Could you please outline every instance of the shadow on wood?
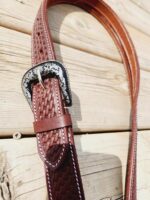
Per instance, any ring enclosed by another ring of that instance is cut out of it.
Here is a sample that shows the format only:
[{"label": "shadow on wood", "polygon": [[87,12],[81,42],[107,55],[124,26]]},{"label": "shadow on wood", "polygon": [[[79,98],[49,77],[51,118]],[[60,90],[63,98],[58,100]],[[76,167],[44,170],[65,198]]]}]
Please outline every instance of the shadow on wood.
[{"label": "shadow on wood", "polygon": [[[1,199],[3,200],[7,199],[8,200],[14,199],[15,200],[33,200],[36,198],[44,200],[47,196],[43,163],[37,154],[36,146],[37,146],[35,138],[27,138],[19,140],[15,140],[9,139],[4,142],[1,139],[0,146],[0,159],[1,163],[0,168],[0,191]],[[79,160],[79,164],[80,168],[85,192],[86,200],[115,200],[120,199],[120,196],[122,196],[122,165],[120,159],[116,155],[103,153],[105,149],[101,143],[102,148],[101,153],[95,149],[93,141],[90,139],[92,144],[88,143],[85,145],[90,149],[90,145],[95,153],[83,150],[85,149],[82,136],[76,136],[76,143]],[[91,138],[91,136],[88,137]]]}]

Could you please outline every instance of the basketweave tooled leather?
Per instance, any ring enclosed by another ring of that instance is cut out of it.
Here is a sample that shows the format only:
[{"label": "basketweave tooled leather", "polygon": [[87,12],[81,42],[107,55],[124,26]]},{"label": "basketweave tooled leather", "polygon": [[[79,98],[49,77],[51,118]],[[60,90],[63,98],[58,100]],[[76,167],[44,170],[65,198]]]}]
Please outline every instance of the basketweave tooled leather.
[{"label": "basketweave tooled leather", "polygon": [[[48,7],[58,4],[63,3],[71,4],[79,7],[90,13],[102,23],[112,37],[122,57],[128,77],[131,100],[131,132],[129,149],[128,154],[125,190],[124,200],[136,200],[136,163],[137,141],[137,104],[139,89],[140,75],[139,66],[135,49],[127,31],[118,17],[107,4],[102,1],[94,0],[43,0],[43,1],[35,19],[32,36],[32,62],[33,66],[48,60],[56,60],[56,58],[52,40],[49,29],[48,22],[47,11]],[[40,156],[44,163],[47,187],[48,195],[48,200],[83,200],[85,199],[81,177],[77,157],[73,136],[72,125],[64,120],[64,127],[57,128],[52,130],[45,130],[42,132],[38,132],[38,127],[36,131],[38,151]],[[33,84],[32,89],[32,108],[37,125],[39,121],[53,119],[54,123],[57,117],[69,115],[68,109],[66,107],[60,87],[59,80],[56,78],[46,78],[43,83],[44,87],[39,83]]]}]

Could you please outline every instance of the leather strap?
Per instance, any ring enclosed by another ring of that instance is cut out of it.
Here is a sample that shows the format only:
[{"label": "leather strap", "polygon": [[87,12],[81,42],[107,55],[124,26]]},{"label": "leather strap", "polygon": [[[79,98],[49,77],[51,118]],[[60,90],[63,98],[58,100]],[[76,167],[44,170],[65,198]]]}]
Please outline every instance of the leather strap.
[{"label": "leather strap", "polygon": [[34,129],[35,133],[39,133],[49,131],[58,129],[63,128],[68,126],[72,126],[72,123],[71,118],[69,113],[66,114],[61,116],[56,117],[56,116],[52,118],[47,118],[39,121],[35,121],[33,125],[34,125]]},{"label": "leather strap", "polygon": [[[121,55],[128,76],[131,101],[131,131],[127,165],[125,192],[124,200],[136,200],[136,163],[137,141],[137,104],[139,89],[140,74],[138,61],[135,49],[127,31],[118,17],[110,7],[106,3],[101,0],[44,0],[42,3],[35,20],[32,37],[32,62],[33,66],[48,60],[55,60],[56,58],[53,44],[48,25],[47,8],[54,5],[62,3],[72,4],[81,8],[92,14],[105,27],[112,37]],[[49,200],[85,200],[76,152],[71,125],[66,127],[64,123],[63,127],[48,130],[42,129],[37,134],[38,149],[40,156],[44,162],[45,166],[47,187]],[[43,81],[44,89],[38,82],[33,86],[32,95],[33,111],[36,123],[38,121],[57,118],[68,113],[68,110],[65,105],[60,87],[59,80],[56,78],[48,78]]]}]

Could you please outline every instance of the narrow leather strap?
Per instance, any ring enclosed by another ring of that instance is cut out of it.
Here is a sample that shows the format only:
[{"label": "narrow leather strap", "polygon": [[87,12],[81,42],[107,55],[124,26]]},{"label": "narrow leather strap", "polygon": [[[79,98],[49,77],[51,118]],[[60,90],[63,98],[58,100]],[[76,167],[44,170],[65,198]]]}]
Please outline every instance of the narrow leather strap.
[{"label": "narrow leather strap", "polygon": [[[127,31],[118,17],[107,4],[102,1],[94,0],[44,0],[38,12],[34,25],[32,37],[32,61],[33,65],[38,64],[44,61],[56,59],[52,39],[49,30],[47,12],[47,8],[56,4],[65,3],[75,5],[85,10],[90,13],[99,20],[111,35],[120,52],[128,76],[131,101],[131,126],[132,132],[131,132],[127,166],[125,190],[125,200],[136,200],[136,161],[137,139],[137,121],[136,117],[137,113],[137,104],[139,89],[140,74],[138,61],[135,49]],[[83,189],[74,142],[72,128],[62,128],[61,131],[56,130],[48,131],[38,134],[37,135],[38,147],[39,153],[45,164],[48,195],[50,200],[85,200]],[[33,110],[35,118],[35,121],[41,120],[64,114],[68,112],[64,105],[59,85],[59,81],[56,79],[49,79],[44,82],[45,91],[38,83],[33,86]],[[53,154],[54,148],[57,153]],[[70,177],[66,181],[66,177]],[[41,98],[46,96],[46,98]],[[63,193],[67,190],[67,192]]]},{"label": "narrow leather strap", "polygon": [[61,116],[50,118],[45,119],[38,121],[36,121],[32,124],[34,124],[34,129],[35,133],[39,133],[49,131],[58,129],[63,128],[69,126],[73,125],[72,124],[71,118],[69,113],[66,114]]}]

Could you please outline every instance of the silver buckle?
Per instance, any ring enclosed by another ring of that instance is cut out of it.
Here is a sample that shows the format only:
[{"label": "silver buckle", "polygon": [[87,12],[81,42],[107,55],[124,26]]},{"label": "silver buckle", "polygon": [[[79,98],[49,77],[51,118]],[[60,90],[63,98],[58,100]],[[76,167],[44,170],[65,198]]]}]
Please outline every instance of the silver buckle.
[{"label": "silver buckle", "polygon": [[43,80],[46,77],[57,77],[60,81],[60,86],[62,90],[63,96],[65,101],[66,107],[72,106],[72,99],[69,81],[65,67],[60,62],[56,61],[49,61],[42,63],[35,66],[28,70],[25,74],[22,79],[22,89],[25,96],[31,108],[32,108],[32,84],[39,82],[42,86],[44,89]]}]

